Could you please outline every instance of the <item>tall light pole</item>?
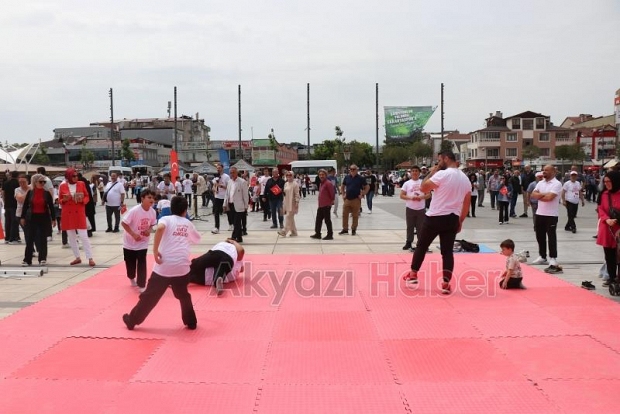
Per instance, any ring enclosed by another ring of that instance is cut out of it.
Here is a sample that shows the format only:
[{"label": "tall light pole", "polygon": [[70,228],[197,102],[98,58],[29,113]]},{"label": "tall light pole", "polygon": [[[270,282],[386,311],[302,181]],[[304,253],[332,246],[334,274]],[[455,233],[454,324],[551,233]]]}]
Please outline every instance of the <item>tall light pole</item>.
[{"label": "tall light pole", "polygon": [[344,144],[343,147],[343,153],[346,167],[345,170],[348,169],[349,165],[350,155],[351,157],[351,152],[350,144]]},{"label": "tall light pole", "polygon": [[[111,88],[109,89],[110,107],[110,135],[112,154],[112,166],[115,166],[115,153],[114,140],[115,136],[114,126],[113,105],[113,89]],[[65,152],[67,153],[67,151],[65,148]]]}]

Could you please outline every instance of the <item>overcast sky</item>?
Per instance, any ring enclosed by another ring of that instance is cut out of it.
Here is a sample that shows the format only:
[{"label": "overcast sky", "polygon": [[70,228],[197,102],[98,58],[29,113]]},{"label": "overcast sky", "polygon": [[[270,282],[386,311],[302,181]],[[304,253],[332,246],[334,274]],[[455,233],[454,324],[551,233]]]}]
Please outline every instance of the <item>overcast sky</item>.
[{"label": "overcast sky", "polygon": [[[115,88],[115,118],[166,117],[167,102],[173,99],[173,87],[178,86],[178,114],[195,115],[196,111],[212,129],[211,139],[238,139],[237,86],[242,86],[242,139],[266,137],[272,127],[279,142],[306,141],[306,83],[311,83],[311,144],[334,138],[334,126],[340,125],[347,139],[375,143],[375,83],[379,83],[380,141],[384,134],[382,106],[440,106],[440,83],[445,83],[445,128],[468,132],[481,128],[489,113],[498,110],[509,116],[529,109],[549,116],[558,126],[565,117],[587,112],[596,116],[612,114],[614,92],[620,88],[620,0],[424,0],[345,1],[341,0],[288,1],[282,0],[175,1],[0,0],[1,80],[0,106],[1,142],[29,142],[51,138],[53,128],[82,126],[109,119],[109,87]],[[440,131],[439,107],[426,126],[426,131]]]}]

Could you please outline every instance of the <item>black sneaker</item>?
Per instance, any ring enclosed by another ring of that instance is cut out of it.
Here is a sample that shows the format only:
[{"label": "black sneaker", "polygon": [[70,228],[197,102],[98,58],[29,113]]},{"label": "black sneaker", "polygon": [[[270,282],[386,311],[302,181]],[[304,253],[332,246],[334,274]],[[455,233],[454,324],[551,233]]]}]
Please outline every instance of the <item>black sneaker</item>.
[{"label": "black sneaker", "polygon": [[272,229],[277,229],[278,227],[273,225],[269,228]]},{"label": "black sneaker", "polygon": [[321,235],[319,234],[314,234],[310,236],[310,238],[317,239],[321,239]]},{"label": "black sneaker", "polygon": [[522,218],[526,218],[528,217],[527,213],[524,213],[518,217]]},{"label": "black sneaker", "polygon": [[356,235],[356,230],[352,230],[352,234],[351,232],[352,236],[354,236]]},{"label": "black sneaker", "polygon": [[133,324],[132,322],[129,314],[124,314],[122,317],[122,319],[126,326],[128,330],[133,330],[135,326],[134,322]]},{"label": "black sneaker", "polygon": [[325,236],[322,240],[333,240],[333,235],[329,234]]},{"label": "black sneaker", "polygon": [[108,229],[107,228],[105,232],[108,233],[113,231],[111,230],[113,229],[109,228]]},{"label": "black sneaker", "polygon": [[409,243],[406,243],[402,248],[402,250],[410,250],[412,247],[413,246]]},{"label": "black sneaker", "polygon": [[343,230],[345,229],[341,230],[338,234],[340,235],[344,235],[349,233],[348,230]]},{"label": "black sneaker", "polygon": [[591,281],[583,281],[581,285],[582,288],[589,290],[594,290],[596,289],[595,285],[593,285]]},{"label": "black sneaker", "polygon": [[548,268],[544,269],[544,270],[546,273],[555,274],[563,273],[563,269],[559,266],[550,265]]}]

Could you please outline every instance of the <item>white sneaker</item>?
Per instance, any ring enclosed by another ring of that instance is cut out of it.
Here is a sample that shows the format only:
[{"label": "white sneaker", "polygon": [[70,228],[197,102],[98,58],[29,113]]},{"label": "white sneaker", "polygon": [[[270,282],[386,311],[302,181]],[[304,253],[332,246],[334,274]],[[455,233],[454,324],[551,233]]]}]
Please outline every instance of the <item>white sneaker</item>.
[{"label": "white sneaker", "polygon": [[138,286],[136,280],[134,279],[130,279],[130,282],[132,287],[136,287]]},{"label": "white sneaker", "polygon": [[234,226],[232,225],[230,225],[228,229],[228,231],[233,231],[234,230]]},{"label": "white sneaker", "polygon": [[368,213],[368,214],[372,214],[372,210],[371,209]]},{"label": "white sneaker", "polygon": [[539,256],[539,257],[532,262],[532,264],[536,265],[547,264],[547,259]]},{"label": "white sneaker", "polygon": [[550,266],[556,266],[557,268],[558,264],[556,258],[550,258],[549,263]]},{"label": "white sneaker", "polygon": [[211,232],[213,233],[211,234],[219,234],[219,230],[218,228],[214,228]]},{"label": "white sneaker", "polygon": [[138,289],[140,293],[141,293],[145,292],[146,288],[147,287],[143,287]]}]

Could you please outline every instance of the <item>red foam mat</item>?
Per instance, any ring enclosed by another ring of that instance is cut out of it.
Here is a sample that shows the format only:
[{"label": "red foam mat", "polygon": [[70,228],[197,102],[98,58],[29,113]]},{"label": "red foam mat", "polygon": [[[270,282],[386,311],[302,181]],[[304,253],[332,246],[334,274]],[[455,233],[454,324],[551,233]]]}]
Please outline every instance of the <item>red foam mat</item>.
[{"label": "red foam mat", "polygon": [[126,278],[123,262],[0,321],[0,411],[14,413],[134,413],[137,407],[148,413],[193,412],[260,413],[377,413],[493,412],[497,413],[618,412],[614,390],[620,382],[620,329],[617,322],[618,304],[524,264],[526,290],[503,291],[496,284],[506,260],[499,254],[457,255],[452,295],[440,294],[440,254],[429,254],[421,270],[419,285],[406,285],[401,277],[409,270],[411,255],[252,255],[250,246],[242,279],[226,285],[224,295],[217,297],[212,287],[189,286],[198,321],[197,331],[183,327],[179,303],[168,290],[143,324],[129,332],[120,318],[138,302],[138,292]]}]

